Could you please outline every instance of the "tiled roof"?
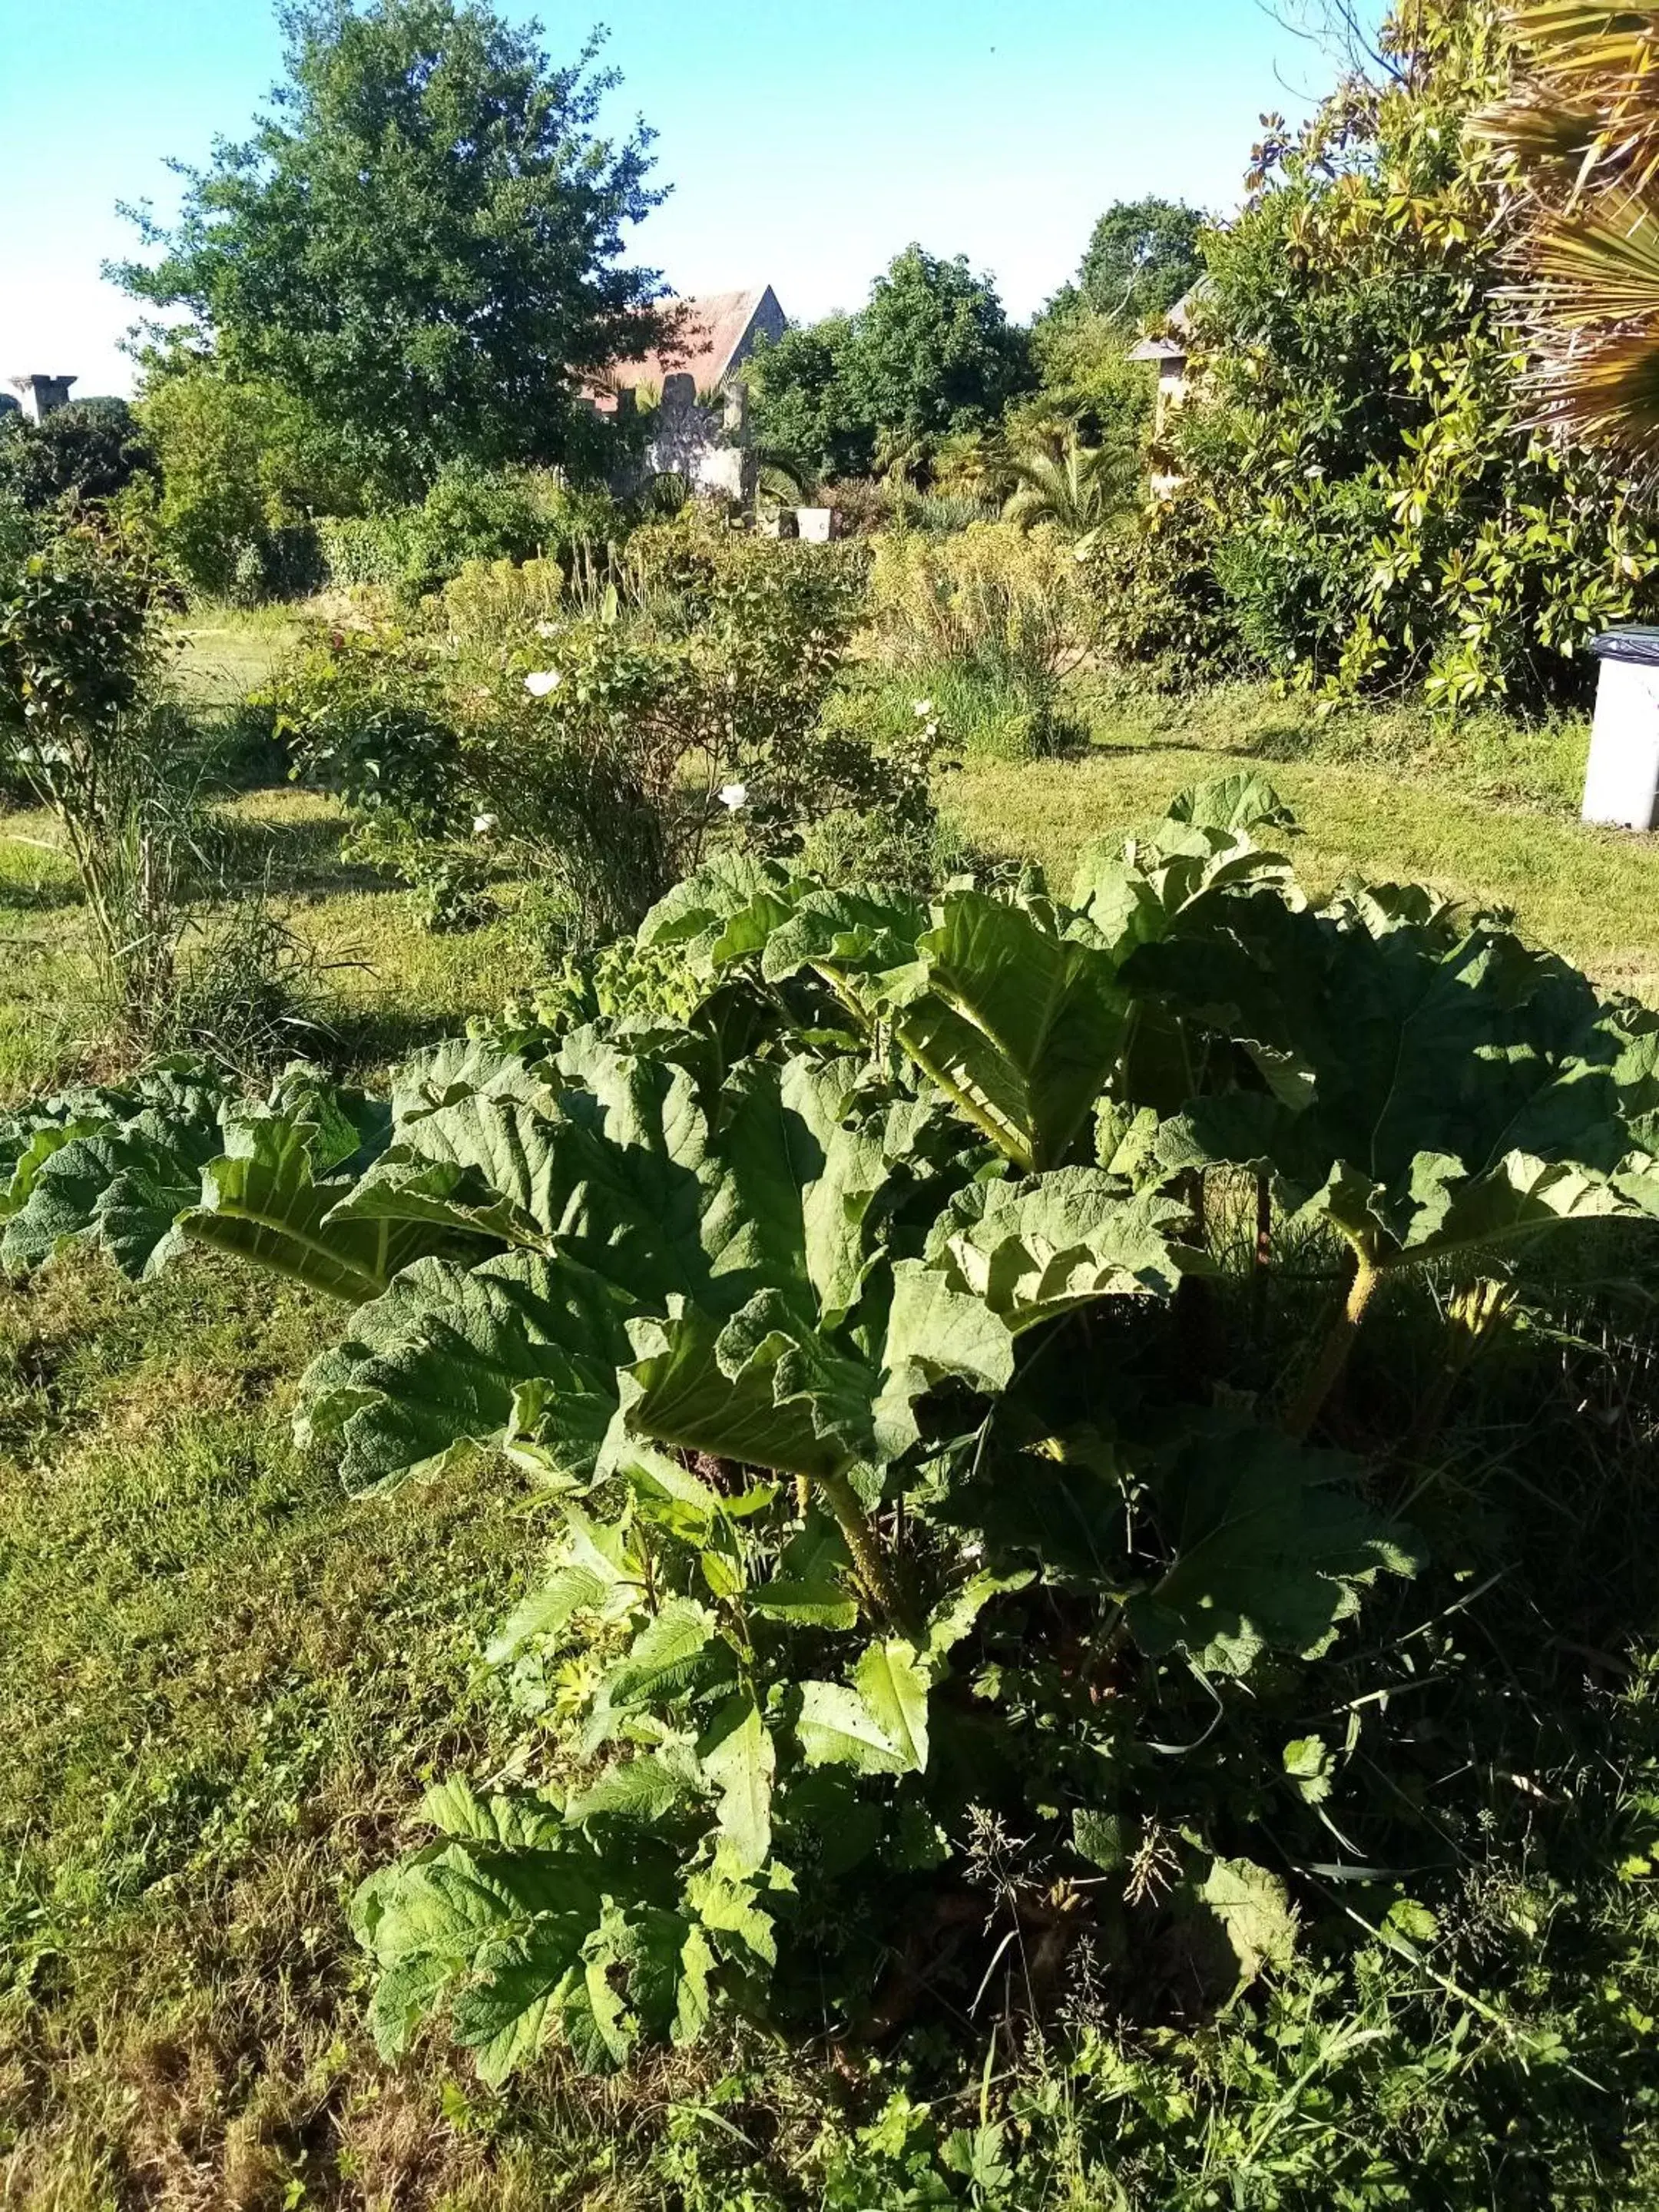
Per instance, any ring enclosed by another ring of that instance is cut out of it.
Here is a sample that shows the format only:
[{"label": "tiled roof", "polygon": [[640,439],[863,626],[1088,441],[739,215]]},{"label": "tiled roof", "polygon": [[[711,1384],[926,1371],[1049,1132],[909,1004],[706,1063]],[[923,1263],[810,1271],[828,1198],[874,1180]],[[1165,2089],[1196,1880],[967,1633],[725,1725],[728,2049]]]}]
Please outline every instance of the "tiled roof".
[{"label": "tiled roof", "polygon": [[681,372],[690,374],[699,392],[714,386],[726,372],[769,287],[764,286],[674,302],[668,310],[676,326],[672,343],[643,356],[611,363],[607,377],[619,385],[635,385],[646,381],[659,385],[665,374]]},{"label": "tiled roof", "polygon": [[1158,336],[1144,338],[1130,349],[1128,358],[1139,361],[1155,361],[1185,358],[1190,350],[1188,341],[1192,326],[1190,304],[1197,289],[1196,285],[1175,303],[1164,319],[1163,331]]}]

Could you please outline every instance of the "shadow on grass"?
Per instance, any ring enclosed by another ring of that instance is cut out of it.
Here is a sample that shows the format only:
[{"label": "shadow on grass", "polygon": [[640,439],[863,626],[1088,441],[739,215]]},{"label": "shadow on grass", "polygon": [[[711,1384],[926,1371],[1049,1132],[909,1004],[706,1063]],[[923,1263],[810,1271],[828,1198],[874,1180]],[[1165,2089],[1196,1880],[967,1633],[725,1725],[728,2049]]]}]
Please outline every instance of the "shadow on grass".
[{"label": "shadow on grass", "polygon": [[341,1076],[361,1081],[424,1048],[456,1036],[465,1024],[451,1009],[424,1015],[403,1008],[381,1006],[348,1008],[333,1006],[328,1011],[326,1060]]},{"label": "shadow on grass", "polygon": [[54,912],[83,904],[82,894],[78,885],[69,879],[43,878],[29,883],[0,876],[0,911],[23,913]]}]

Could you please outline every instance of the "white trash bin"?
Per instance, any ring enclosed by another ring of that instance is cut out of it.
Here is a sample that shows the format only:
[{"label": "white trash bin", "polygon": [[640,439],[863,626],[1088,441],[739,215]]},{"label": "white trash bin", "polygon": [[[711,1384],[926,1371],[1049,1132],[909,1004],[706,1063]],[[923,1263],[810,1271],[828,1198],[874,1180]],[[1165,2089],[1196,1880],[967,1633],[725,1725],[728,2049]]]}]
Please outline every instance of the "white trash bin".
[{"label": "white trash bin", "polygon": [[1645,831],[1652,830],[1659,807],[1659,627],[1633,626],[1605,632],[1589,648],[1601,664],[1582,811],[1583,821]]}]

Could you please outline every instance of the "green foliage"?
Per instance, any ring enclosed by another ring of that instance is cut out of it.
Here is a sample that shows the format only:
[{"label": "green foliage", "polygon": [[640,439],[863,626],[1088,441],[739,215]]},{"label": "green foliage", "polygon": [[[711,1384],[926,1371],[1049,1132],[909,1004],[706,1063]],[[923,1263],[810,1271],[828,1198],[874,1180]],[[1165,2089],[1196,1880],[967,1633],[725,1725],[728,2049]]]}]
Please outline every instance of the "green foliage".
[{"label": "green foliage", "polygon": [[187,170],[183,212],[170,232],[141,219],[144,243],[161,252],[113,272],[132,295],[163,309],[182,308],[234,380],[273,383],[304,402],[361,484],[397,497],[417,493],[447,460],[487,464],[560,458],[570,410],[567,383],[637,344],[654,280],[621,264],[623,228],[654,204],[643,131],[617,144],[594,134],[611,76],[592,71],[592,44],[570,66],[551,66],[530,31],[512,27],[478,0],[378,0],[361,9],[318,3],[288,10],[286,74],[274,107],[241,143],[221,142],[206,167]]},{"label": "green foliage", "polygon": [[988,752],[1015,757],[1054,750],[1067,732],[1060,696],[1060,680],[1086,653],[1097,617],[1086,577],[1070,549],[1052,531],[1022,532],[1007,523],[975,523],[957,535],[935,538],[916,532],[893,532],[878,540],[872,569],[870,627],[884,659],[935,702],[952,740],[975,741]]},{"label": "green foliage", "polygon": [[1008,400],[1031,383],[1024,334],[1011,325],[989,280],[973,275],[964,257],[939,260],[912,245],[875,281],[867,305],[854,318],[836,317],[759,348],[746,372],[755,398],[757,428],[764,444],[796,455],[819,474],[862,473],[873,466],[902,480],[925,473],[939,441],[950,435],[994,424]]},{"label": "green foliage", "polygon": [[504,558],[492,561],[469,559],[436,596],[436,611],[448,635],[471,645],[506,646],[552,621],[559,612],[565,579],[554,562],[537,557],[518,563]]},{"label": "green foliage", "polygon": [[1243,213],[1231,228],[1205,235],[1207,280],[1194,306],[1206,404],[1181,410],[1172,443],[1207,545],[1202,556],[1254,660],[1289,681],[1332,696],[1382,685],[1420,685],[1431,702],[1451,709],[1494,692],[1523,703],[1583,690],[1589,639],[1649,608],[1659,544],[1642,506],[1603,465],[1571,455],[1528,426],[1523,344],[1506,328],[1501,287],[1506,213],[1495,160],[1469,120],[1504,84],[1509,61],[1498,12],[1484,0],[1443,0],[1392,16],[1382,37],[1392,74],[1382,88],[1352,82],[1336,91],[1298,134],[1270,118]]},{"label": "green foliage", "polygon": [[1162,318],[1195,283],[1204,269],[1198,242],[1206,221],[1201,212],[1182,203],[1150,196],[1135,202],[1115,202],[1096,222],[1075,283],[1075,292],[1085,308],[1131,331]]},{"label": "green foliage", "polygon": [[459,735],[449,707],[442,671],[434,648],[397,629],[319,631],[282,670],[270,696],[275,712],[275,734],[290,748],[295,775],[337,792],[357,813],[387,813],[421,834],[441,834],[457,826],[464,805]]},{"label": "green foliage", "polygon": [[466,461],[448,463],[437,473],[410,525],[405,567],[399,581],[413,595],[435,588],[471,561],[525,561],[542,550],[543,519],[540,504],[531,484],[520,474],[488,469]]},{"label": "green foliage", "polygon": [[331,486],[318,464],[316,432],[303,408],[280,387],[269,382],[233,382],[210,365],[199,363],[151,380],[137,408],[138,422],[156,459],[161,483],[150,517],[158,552],[197,591],[209,596],[255,598],[292,583],[283,564],[292,557],[289,539],[312,506],[325,504]]},{"label": "green foliage", "polygon": [[[1123,1956],[1167,1957],[1184,2002],[1293,1972],[1333,1845],[1376,1881],[1344,1834],[1337,1764],[1313,1741],[1345,1626],[1424,1556],[1401,1510],[1434,1412],[1513,1303],[1492,1281],[1510,1254],[1568,1225],[1622,1220],[1651,1237],[1659,1024],[1500,929],[1389,886],[1311,904],[1273,848],[1294,826],[1261,780],[1240,775],[1187,793],[1121,848],[1085,854],[1070,902],[1035,879],[923,899],[837,888],[736,854],[676,887],[551,1028],[440,1048],[401,1071],[382,1110],[294,1070],[259,1108],[68,1101],[9,1132],[19,1261],[76,1236],[103,1242],[133,1271],[202,1241],[331,1291],[356,1310],[301,1389],[301,1437],[337,1445],[354,1488],[503,1454],[544,1485],[554,1533],[544,1579],[504,1624],[489,1654],[538,1723],[507,1788],[441,1784],[423,1807],[436,1838],[365,1885],[354,1922],[380,1971],[373,2024],[388,2057],[437,2009],[493,2081],[560,2040],[587,2067],[620,2066],[647,2041],[691,2042],[721,2006],[795,2026],[868,2022],[882,1950],[933,1923],[995,1836],[1018,1836],[1042,1876],[1006,1883],[1004,1947],[1058,1925]],[[1349,1292],[1310,1370],[1302,1275],[1350,1241],[1365,1273],[1404,1285],[1433,1264],[1451,1316],[1445,1374],[1406,1409],[1331,1412],[1364,1310]],[[116,1208],[95,1147],[132,1142],[148,1110],[137,1202]],[[217,1127],[227,1139],[174,1227],[163,1204]],[[1322,1423],[1365,1441],[1372,1464],[1301,1440]],[[1456,1523],[1419,1483],[1416,1508],[1466,1559]],[[994,2148],[975,2137],[945,2160],[984,2165]],[[1256,1859],[1269,1815],[1284,1873]]]},{"label": "green foliage", "polygon": [[73,401],[36,422],[17,410],[0,416],[0,496],[9,495],[28,510],[44,509],[67,497],[86,501],[107,500],[123,490],[137,475],[155,466],[155,458],[128,403],[111,398]]},{"label": "green foliage", "polygon": [[182,715],[155,702],[161,652],[156,619],[160,586],[153,569],[119,542],[79,526],[51,532],[40,550],[27,554],[0,609],[0,749],[13,779],[55,817],[65,838],[91,917],[97,957],[119,1018],[144,1034],[171,992],[185,885],[192,855],[195,799],[204,766],[193,732]]}]

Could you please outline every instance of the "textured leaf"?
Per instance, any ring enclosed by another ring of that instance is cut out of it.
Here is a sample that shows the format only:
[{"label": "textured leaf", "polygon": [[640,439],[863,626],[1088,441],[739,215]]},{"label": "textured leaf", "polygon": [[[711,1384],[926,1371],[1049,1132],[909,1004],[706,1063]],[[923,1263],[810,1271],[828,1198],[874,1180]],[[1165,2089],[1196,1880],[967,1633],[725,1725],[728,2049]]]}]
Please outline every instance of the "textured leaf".
[{"label": "textured leaf", "polygon": [[512,1254],[469,1271],[447,1261],[424,1260],[403,1271],[380,1297],[358,1310],[345,1340],[314,1362],[303,1379],[295,1425],[302,1443],[337,1436],[343,1441],[343,1475],[354,1490],[440,1468],[454,1455],[500,1444],[515,1432],[526,1436],[550,1472],[574,1481],[589,1479],[616,1404],[616,1364],[627,1355],[623,1302],[614,1287],[579,1267]]},{"label": "textured leaf", "polygon": [[1264,1970],[1289,1971],[1294,1961],[1298,1924],[1282,1881],[1249,1860],[1217,1858],[1198,1892],[1199,1898],[1220,1923],[1237,1960],[1240,1985],[1254,1981]]},{"label": "textured leaf", "polygon": [[1027,1168],[1058,1165],[1103,1090],[1126,1041],[1130,1009],[1106,952],[1058,936],[1023,909],[972,891],[946,896],[938,925],[919,941],[928,988],[898,1014],[894,1032],[907,1052],[1010,1158]]},{"label": "textured leaf", "polygon": [[672,1597],[639,1633],[629,1650],[605,1680],[605,1695],[612,1707],[647,1704],[684,1687],[700,1672],[705,1654],[715,1637],[715,1618],[695,1600]]},{"label": "textured leaf", "polygon": [[1098,1170],[1075,1168],[1024,1181],[976,1182],[958,1194],[930,1232],[927,1255],[955,1287],[981,1299],[1017,1332],[1100,1296],[1172,1296],[1180,1275],[1170,1237],[1188,1218],[1182,1203],[1151,1190],[1131,1194],[1119,1181]]},{"label": "textured leaf", "polygon": [[1135,1640],[1153,1654],[1181,1649],[1204,1671],[1243,1675],[1264,1646],[1314,1656],[1358,1607],[1359,1589],[1382,1571],[1410,1575],[1418,1560],[1403,1532],[1372,1510],[1354,1486],[1352,1465],[1338,1455],[1310,1450],[1271,1431],[1235,1427],[1217,1416],[1172,1449],[1150,1481],[1153,1510],[1172,1564],[1153,1589],[1131,1597],[1125,1612]]},{"label": "textured leaf", "polygon": [[744,1875],[758,1869],[769,1855],[771,1845],[771,1807],[776,1752],[751,1692],[745,1691],[730,1699],[716,1712],[696,1750],[704,1773],[717,1792],[719,1831],[726,1863],[732,1871]]},{"label": "textured leaf", "polygon": [[763,1294],[726,1326],[676,1298],[665,1322],[636,1322],[631,1328],[637,1356],[620,1376],[621,1410],[605,1454],[605,1464],[620,1464],[631,1436],[750,1465],[823,1479],[873,1450],[872,1401],[878,1377],[858,1359],[839,1355],[813,1331],[800,1323],[781,1298]]},{"label": "textured leaf", "polygon": [[6,1224],[0,1255],[8,1269],[26,1270],[38,1267],[72,1242],[103,1243],[124,1273],[135,1277],[158,1271],[173,1252],[171,1232],[177,1218],[200,1194],[203,1164],[220,1149],[216,1126],[186,1121],[158,1137],[144,1126],[154,1118],[147,1115],[125,1125],[70,1140],[36,1163],[24,1201]]},{"label": "textured leaf", "polygon": [[199,1205],[184,1216],[179,1225],[186,1237],[354,1304],[374,1297],[402,1266],[428,1252],[455,1244],[453,1235],[424,1223],[380,1220],[331,1224],[328,1216],[344,1192],[343,1184],[315,1181],[305,1124],[272,1117],[243,1122],[228,1132],[229,1152],[210,1164],[203,1179]]},{"label": "textured leaf", "polygon": [[893,1774],[905,1771],[910,1761],[899,1751],[858,1689],[852,1686],[809,1680],[800,1685],[801,1705],[796,1729],[802,1753],[809,1765],[839,1765],[865,1775]]},{"label": "textured leaf", "polygon": [[1266,1090],[1200,1097],[1159,1141],[1170,1168],[1221,1159],[1273,1172],[1285,1201],[1329,1218],[1387,1265],[1626,1209],[1631,1197],[1607,1182],[1630,1146],[1627,1105],[1644,1094],[1647,1048],[1618,1008],[1602,1005],[1581,975],[1486,926],[1459,935],[1442,918],[1347,904],[1315,915],[1260,893],[1227,902],[1224,927],[1138,951],[1127,971],[1185,1019],[1235,1041],[1255,1063]]},{"label": "textured leaf", "polygon": [[918,1772],[925,1771],[928,1754],[927,1711],[930,1674],[927,1663],[904,1640],[890,1639],[872,1644],[854,1668],[853,1683],[905,1767]]},{"label": "textured leaf", "polygon": [[748,1611],[757,1618],[777,1620],[787,1625],[846,1630],[854,1626],[860,1614],[857,1603],[841,1585],[827,1578],[808,1580],[776,1577],[752,1589],[745,1601]]}]

